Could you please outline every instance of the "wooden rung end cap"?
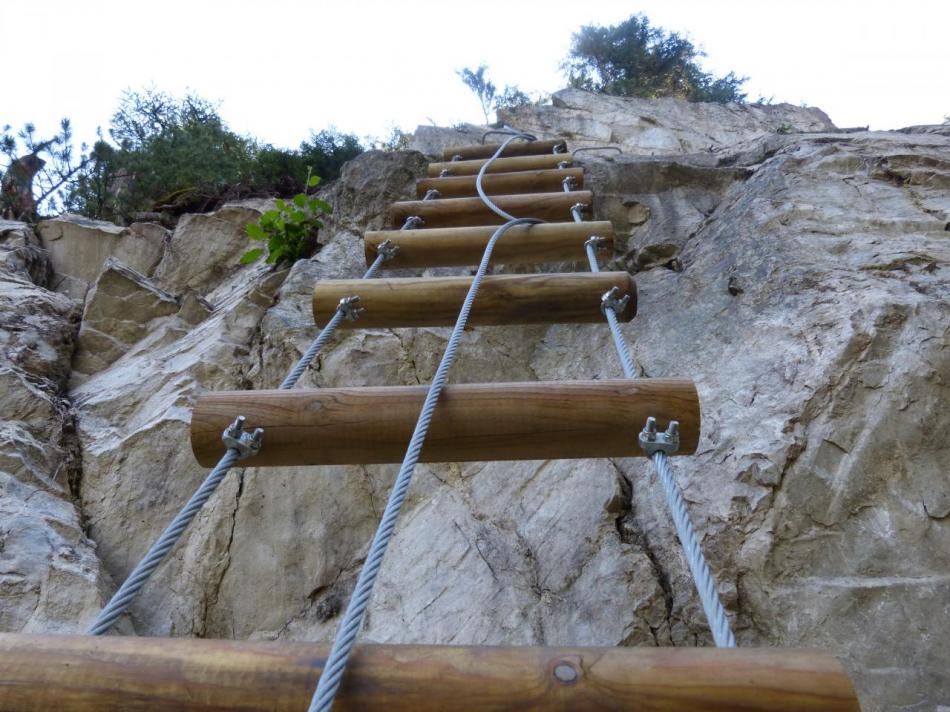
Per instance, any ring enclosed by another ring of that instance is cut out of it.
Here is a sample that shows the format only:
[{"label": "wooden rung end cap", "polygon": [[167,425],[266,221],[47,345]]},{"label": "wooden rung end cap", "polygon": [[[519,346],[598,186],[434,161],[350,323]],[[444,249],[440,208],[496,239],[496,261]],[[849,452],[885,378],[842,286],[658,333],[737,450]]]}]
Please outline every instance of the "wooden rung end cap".
[{"label": "wooden rung end cap", "polygon": [[[605,320],[601,310],[601,297],[616,286],[620,300],[628,296],[625,307],[617,316],[622,321],[630,321],[636,315],[637,293],[634,278],[626,272],[592,272],[487,275],[482,280],[467,323],[472,326],[563,323],[597,323]],[[312,302],[315,324],[323,326],[332,318],[342,298],[358,296],[361,312],[357,320],[343,320],[339,328],[411,328],[454,325],[473,280],[471,276],[449,277],[322,280],[315,285]]]},{"label": "wooden rung end cap", "polygon": [[[574,381],[446,385],[435,411],[420,461],[429,462],[566,459],[643,456],[638,437],[649,416],[655,417],[661,430],[672,420],[679,421],[681,442],[677,455],[695,453],[700,433],[700,401],[692,380],[674,379],[615,379]],[[192,414],[191,441],[196,459],[205,467],[213,466],[223,453],[221,434],[237,415],[244,415],[247,428],[264,428],[263,445],[258,455],[241,462],[250,466],[318,465],[401,463],[429,386],[390,386],[291,390],[212,392],[199,397]]]}]

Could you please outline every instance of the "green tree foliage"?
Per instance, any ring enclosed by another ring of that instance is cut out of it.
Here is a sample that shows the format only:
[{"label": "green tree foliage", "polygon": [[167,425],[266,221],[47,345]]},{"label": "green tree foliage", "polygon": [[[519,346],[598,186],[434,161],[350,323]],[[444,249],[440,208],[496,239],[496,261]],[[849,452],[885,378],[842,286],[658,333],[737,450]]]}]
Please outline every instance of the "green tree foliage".
[{"label": "green tree foliage", "polygon": [[89,160],[72,185],[69,195],[69,208],[89,216],[121,222],[131,220],[136,213],[158,211],[176,214],[189,210],[210,210],[227,200],[253,196],[291,197],[305,189],[309,170],[317,171],[330,180],[337,177],[343,164],[364,150],[356,136],[331,129],[312,134],[295,150],[281,149],[232,132],[219,114],[215,105],[191,93],[179,98],[153,89],[126,92],[111,119],[108,142],[101,136],[90,153]]},{"label": "green tree foliage", "polygon": [[3,190],[0,194],[0,214],[21,219],[33,219],[39,212],[56,213],[63,207],[63,187],[85,167],[89,157],[85,155],[87,147],[82,145],[77,156],[73,142],[71,125],[68,118],[62,118],[58,133],[46,138],[37,137],[35,125],[28,123],[15,133],[10,125],[4,125],[0,134],[0,166],[3,177]]},{"label": "green tree foliage", "polygon": [[651,25],[647,17],[639,13],[616,25],[607,27],[588,25],[573,35],[569,56],[562,66],[572,87],[609,94],[647,98],[671,96],[683,97],[691,101],[727,102],[743,102],[746,96],[740,89],[748,78],[736,76],[733,72],[718,78],[702,70],[696,61],[705,54],[683,36]]}]

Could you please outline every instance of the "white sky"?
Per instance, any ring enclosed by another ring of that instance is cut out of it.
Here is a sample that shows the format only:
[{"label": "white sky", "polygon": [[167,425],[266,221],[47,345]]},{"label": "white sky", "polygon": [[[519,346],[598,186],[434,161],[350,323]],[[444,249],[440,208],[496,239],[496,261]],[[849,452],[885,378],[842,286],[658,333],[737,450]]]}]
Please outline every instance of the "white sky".
[{"label": "white sky", "polygon": [[704,67],[720,75],[730,70],[751,77],[746,87],[751,101],[762,95],[823,108],[839,127],[866,125],[879,129],[940,122],[950,111],[950,4],[946,0],[820,1],[689,0],[497,2],[359,1],[337,2],[165,0],[140,5],[133,0],[0,0],[0,33],[3,37],[4,86],[0,94],[0,125],[34,121],[41,132],[53,131],[60,116],[71,116],[78,139],[91,140],[97,125],[105,127],[123,89],[151,85],[175,94],[189,89],[220,103],[220,112],[233,129],[278,145],[294,147],[313,130],[331,126],[360,135],[385,135],[393,125],[412,131],[418,123],[482,122],[478,103],[454,72],[486,61],[495,84],[513,83],[530,92],[549,92],[565,86],[558,66],[567,53],[571,33],[584,24],[613,24],[641,11],[657,26],[685,33],[708,52]]}]

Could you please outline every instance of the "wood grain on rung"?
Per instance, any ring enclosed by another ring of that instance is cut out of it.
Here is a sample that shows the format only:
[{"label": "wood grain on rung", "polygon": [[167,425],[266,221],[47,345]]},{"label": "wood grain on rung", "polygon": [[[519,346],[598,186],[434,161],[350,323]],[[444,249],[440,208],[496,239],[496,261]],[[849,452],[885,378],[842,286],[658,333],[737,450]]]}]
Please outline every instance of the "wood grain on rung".
[{"label": "wood grain on rung", "polygon": [[[511,710],[550,712],[860,712],[854,690],[842,666],[826,651],[795,649],[485,647],[368,644],[355,647],[333,708],[335,712],[500,712]],[[301,712],[307,708],[328,654],[328,645],[302,642],[73,636],[33,636],[0,633],[0,711],[13,712]]]},{"label": "wood grain on rung", "polygon": [[[534,141],[516,140],[508,144],[502,156],[517,156],[532,155],[555,154],[555,149],[562,153],[566,151],[566,145],[563,139],[555,140],[538,140]],[[443,149],[443,161],[450,161],[456,155],[461,156],[461,160],[465,160],[491,157],[500,147],[503,143],[494,143],[490,144],[479,144]]]},{"label": "wood grain on rung", "polygon": [[[483,178],[482,188],[488,196],[548,192],[563,192],[563,181],[569,177],[573,181],[572,189],[583,189],[584,173],[583,168],[536,170],[486,174]],[[440,178],[429,178],[418,180],[416,189],[417,197],[423,198],[429,190],[437,190],[442,198],[477,196],[476,181],[478,176],[456,176]]]},{"label": "wood grain on rung", "polygon": [[[366,265],[370,265],[376,259],[378,245],[387,240],[398,247],[394,257],[383,264],[384,269],[445,266],[478,265],[488,242],[498,226],[481,226],[406,230],[368,231],[364,236]],[[613,226],[608,220],[577,223],[567,222],[517,226],[509,229],[496,243],[491,255],[491,265],[506,264],[586,261],[585,242],[592,236],[604,237],[604,254],[612,254],[613,242]]]},{"label": "wood grain on rung", "polygon": [[[634,280],[627,272],[577,272],[528,274],[488,275],[483,278],[468,320],[470,326],[563,323],[596,323],[605,321],[601,308],[601,297],[614,286],[619,290],[619,297],[630,296],[625,309],[618,314],[620,321],[628,321],[636,315],[637,292]],[[401,328],[454,325],[473,280],[471,276],[454,277],[319,280],[314,289],[312,303],[315,323],[321,327],[330,320],[343,297],[360,296],[360,306],[365,310],[356,321],[344,320],[339,327],[346,329],[375,328]]]},{"label": "wood grain on rung", "polygon": [[[530,170],[557,168],[562,162],[573,163],[572,155],[567,153],[529,156],[518,156],[506,158],[500,158],[491,163],[486,174]],[[456,176],[471,175],[477,174],[488,159],[472,159],[474,160],[453,161],[429,163],[426,174],[430,177],[439,177],[444,170],[448,170],[450,175]]]},{"label": "wood grain on rung", "polygon": [[[469,197],[395,202],[390,208],[391,225],[395,228],[401,228],[409,216],[422,217],[425,228],[501,224],[506,221],[488,208],[479,197]],[[500,208],[518,218],[535,218],[546,221],[557,222],[571,220],[571,207],[576,204],[591,205],[592,193],[582,190],[569,193],[540,193],[497,196],[491,200]]]},{"label": "wood grain on rung", "polygon": [[[434,414],[420,462],[590,458],[642,456],[637,437],[648,416],[655,416],[662,429],[672,420],[679,420],[682,444],[678,454],[687,455],[695,452],[700,430],[700,407],[696,389],[691,380],[668,378],[446,385]],[[218,392],[200,396],[193,411],[190,437],[196,458],[205,467],[213,466],[222,455],[221,431],[239,415],[244,415],[248,428],[264,427],[264,443],[260,454],[241,463],[253,466],[401,463],[429,386],[390,386],[316,389]]]}]

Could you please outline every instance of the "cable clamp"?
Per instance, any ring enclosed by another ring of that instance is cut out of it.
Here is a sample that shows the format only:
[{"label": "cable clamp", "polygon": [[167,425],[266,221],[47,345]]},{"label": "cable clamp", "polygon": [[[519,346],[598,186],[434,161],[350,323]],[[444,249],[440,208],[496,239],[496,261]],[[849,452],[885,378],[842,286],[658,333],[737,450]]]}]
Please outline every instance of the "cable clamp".
[{"label": "cable clamp", "polygon": [[360,306],[360,296],[348,296],[342,298],[338,304],[337,310],[341,312],[346,320],[355,321],[367,310]]},{"label": "cable clamp", "polygon": [[376,249],[377,255],[382,256],[384,261],[387,261],[393,258],[399,250],[399,246],[392,242],[392,240],[386,239],[378,245]]},{"label": "cable clamp", "polygon": [[558,162],[557,167],[559,169],[566,169],[572,165],[570,161],[564,160]]},{"label": "cable clamp", "polygon": [[571,175],[565,177],[562,181],[562,185],[565,192],[569,192],[573,190],[577,186],[577,182],[575,177]]},{"label": "cable clamp", "polygon": [[560,144],[555,144],[553,147],[553,154],[562,154],[567,152],[566,146],[562,143]]},{"label": "cable clamp", "polygon": [[463,157],[460,154],[456,154],[451,157],[451,162],[454,162],[461,161]]},{"label": "cable clamp", "polygon": [[622,312],[626,307],[630,299],[630,295],[624,295],[621,299],[620,294],[620,290],[617,286],[613,286],[610,290],[603,294],[601,298],[601,311],[606,317],[606,310],[610,309],[616,314]]},{"label": "cable clamp", "polygon": [[418,216],[408,216],[405,221],[403,225],[400,229],[403,230],[409,230],[418,228],[422,227],[425,223],[424,219]]},{"label": "cable clamp", "polygon": [[601,236],[593,235],[584,243],[585,247],[591,246],[596,250],[606,250],[608,243],[608,238]]},{"label": "cable clamp", "polygon": [[579,214],[584,212],[588,207],[588,205],[583,203],[576,203],[571,207],[570,211],[573,215],[575,213]]},{"label": "cable clamp", "polygon": [[452,175],[451,171],[447,168],[445,168],[440,171],[439,176],[440,177],[447,177]]},{"label": "cable clamp", "polygon": [[252,432],[244,431],[245,416],[238,416],[233,423],[226,428],[221,436],[226,449],[235,449],[238,453],[238,461],[257,455],[261,448],[264,430],[258,427]]},{"label": "cable clamp", "polygon": [[639,435],[639,444],[648,457],[652,457],[655,453],[660,452],[671,454],[675,453],[680,447],[679,422],[671,419],[665,432],[658,432],[655,417],[647,417],[646,425]]},{"label": "cable clamp", "polygon": [[425,201],[441,198],[441,193],[436,189],[428,189],[423,199]]}]

